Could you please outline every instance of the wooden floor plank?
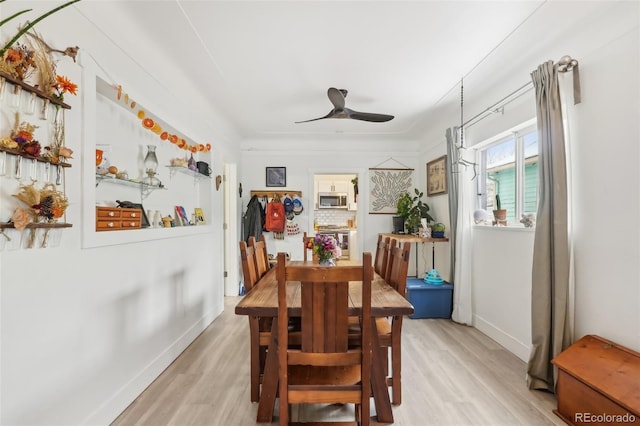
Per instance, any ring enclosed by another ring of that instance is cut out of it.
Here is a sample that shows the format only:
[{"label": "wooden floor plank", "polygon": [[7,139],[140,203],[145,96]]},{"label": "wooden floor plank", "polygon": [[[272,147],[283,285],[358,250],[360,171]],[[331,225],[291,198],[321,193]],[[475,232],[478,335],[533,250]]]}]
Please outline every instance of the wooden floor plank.
[{"label": "wooden floor plank", "polygon": [[[549,393],[529,390],[526,385],[526,364],[492,340],[474,328],[460,325],[444,319],[407,319],[403,323],[402,351],[403,375],[403,404],[392,408],[396,425],[413,426],[428,424],[448,426],[475,425],[565,425],[552,411],[556,405],[555,397]],[[218,318],[113,422],[113,426],[216,425],[242,426],[256,424],[257,404],[250,402],[249,370],[249,338],[247,317],[234,315],[234,308],[241,297],[226,297],[224,314]],[[348,420],[352,418],[353,406],[330,406],[295,407],[292,411],[292,420],[299,421],[327,418],[334,420]],[[277,424],[277,408],[273,424]]]}]

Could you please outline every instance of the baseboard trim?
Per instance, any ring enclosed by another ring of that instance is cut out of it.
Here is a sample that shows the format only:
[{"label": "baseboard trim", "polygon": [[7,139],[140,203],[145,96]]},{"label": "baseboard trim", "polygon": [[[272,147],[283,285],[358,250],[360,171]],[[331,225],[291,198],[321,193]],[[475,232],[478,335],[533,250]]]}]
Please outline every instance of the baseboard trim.
[{"label": "baseboard trim", "polygon": [[519,341],[512,336],[506,333],[481,317],[474,315],[473,320],[474,327],[495,341],[525,362],[528,362],[530,354],[531,347]]},{"label": "baseboard trim", "polygon": [[109,398],[83,421],[82,424],[89,425],[109,425],[177,358],[223,311],[220,311],[216,313],[210,312],[204,315],[189,328],[133,378],[119,389]]}]

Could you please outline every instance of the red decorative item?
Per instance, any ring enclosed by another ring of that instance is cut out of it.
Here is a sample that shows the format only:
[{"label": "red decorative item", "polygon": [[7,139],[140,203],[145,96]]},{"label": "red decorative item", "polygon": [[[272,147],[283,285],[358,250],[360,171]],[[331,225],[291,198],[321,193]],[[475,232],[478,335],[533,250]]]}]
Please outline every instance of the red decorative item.
[{"label": "red decorative item", "polygon": [[28,154],[34,157],[38,157],[40,154],[41,150],[41,146],[39,142],[37,141],[31,141],[33,142],[28,142],[24,144],[23,145],[23,151]]}]

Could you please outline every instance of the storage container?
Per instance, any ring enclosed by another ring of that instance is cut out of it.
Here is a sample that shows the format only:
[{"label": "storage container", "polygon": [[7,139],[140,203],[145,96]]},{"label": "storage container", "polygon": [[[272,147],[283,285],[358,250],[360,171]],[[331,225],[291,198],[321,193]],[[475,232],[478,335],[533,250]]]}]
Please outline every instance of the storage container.
[{"label": "storage container", "polygon": [[426,284],[423,279],[409,278],[407,281],[407,298],[414,307],[414,313],[408,316],[413,319],[424,318],[450,318],[452,310],[452,299],[453,285],[445,282],[439,285]]}]

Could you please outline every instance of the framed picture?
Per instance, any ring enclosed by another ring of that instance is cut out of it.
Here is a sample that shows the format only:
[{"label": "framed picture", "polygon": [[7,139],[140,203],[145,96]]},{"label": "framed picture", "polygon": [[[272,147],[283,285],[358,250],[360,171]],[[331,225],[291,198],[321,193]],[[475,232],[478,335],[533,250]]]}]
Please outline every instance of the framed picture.
[{"label": "framed picture", "polygon": [[433,195],[446,194],[447,190],[446,163],[446,154],[428,163],[426,172],[427,178],[427,195],[429,196]]},{"label": "framed picture", "polygon": [[286,187],[286,167],[266,167],[266,187]]}]

